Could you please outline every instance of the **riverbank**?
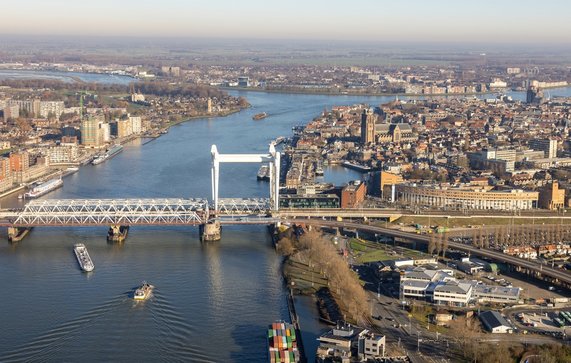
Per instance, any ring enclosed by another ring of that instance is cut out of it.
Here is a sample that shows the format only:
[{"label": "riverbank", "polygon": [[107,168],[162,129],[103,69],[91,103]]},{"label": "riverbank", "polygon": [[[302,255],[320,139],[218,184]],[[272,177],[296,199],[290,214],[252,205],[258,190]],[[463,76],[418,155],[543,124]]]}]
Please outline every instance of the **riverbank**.
[{"label": "riverbank", "polygon": [[250,106],[247,107],[234,109],[222,112],[219,112],[215,114],[206,114],[188,117],[182,119],[177,121],[173,121],[168,124],[165,129],[166,130],[167,130],[171,127],[177,125],[187,122],[199,119],[209,118],[213,118],[226,117],[233,114],[240,112],[245,109],[249,108]]},{"label": "riverbank", "polygon": [[492,95],[498,93],[493,91],[485,92],[463,93],[431,94],[403,93],[392,93],[370,92],[353,92],[347,91],[335,93],[317,89],[315,90],[292,90],[270,89],[264,89],[240,87],[219,87],[220,89],[228,91],[237,91],[254,92],[267,93],[290,94],[320,95],[329,96],[354,96],[377,97],[412,97],[410,98],[419,97],[437,97],[460,96],[473,96]]},{"label": "riverbank", "polygon": [[365,303],[366,299],[364,291],[357,276],[349,267],[346,260],[340,255],[329,238],[315,231],[306,231],[299,227],[294,226],[289,229],[283,230],[278,237],[277,250],[286,256],[283,268],[284,275],[291,289],[300,294],[316,296],[321,319],[328,323],[344,320],[359,325],[368,314],[368,309]]}]

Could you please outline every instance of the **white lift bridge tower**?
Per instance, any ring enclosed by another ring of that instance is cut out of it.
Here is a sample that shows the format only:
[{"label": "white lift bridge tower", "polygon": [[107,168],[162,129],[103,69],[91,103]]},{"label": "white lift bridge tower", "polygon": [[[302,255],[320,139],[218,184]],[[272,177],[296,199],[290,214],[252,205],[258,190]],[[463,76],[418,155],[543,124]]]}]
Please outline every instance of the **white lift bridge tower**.
[{"label": "white lift bridge tower", "polygon": [[270,207],[272,211],[278,211],[279,207],[280,156],[280,153],[275,150],[275,146],[272,142],[269,147],[269,152],[266,154],[219,154],[216,145],[212,145],[211,149],[212,161],[212,195],[214,206],[214,213],[218,212],[220,207],[219,190],[219,173],[220,163],[268,163],[270,170]]}]

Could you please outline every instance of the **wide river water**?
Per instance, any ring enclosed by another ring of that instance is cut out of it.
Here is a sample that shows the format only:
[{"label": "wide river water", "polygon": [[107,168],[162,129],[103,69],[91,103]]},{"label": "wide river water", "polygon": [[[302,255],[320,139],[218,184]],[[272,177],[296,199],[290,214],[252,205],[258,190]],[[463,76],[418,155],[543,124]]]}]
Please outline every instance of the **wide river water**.
[{"label": "wide river water", "polygon": [[[0,306],[0,362],[22,361],[33,362],[115,361],[266,362],[266,325],[277,319],[288,319],[286,295],[280,271],[280,258],[273,249],[264,226],[225,227],[220,243],[200,243],[197,228],[132,228],[126,242],[121,245],[107,244],[105,237],[107,228],[37,228],[18,245],[0,239],[0,284],[2,295]],[[292,126],[305,123],[326,108],[336,105],[360,103],[378,104],[394,99],[386,97],[325,96],[235,92],[246,97],[254,107],[224,118],[198,119],[173,127],[168,134],[145,144],[140,140],[127,145],[122,153],[101,165],[82,167],[79,172],[65,178],[64,187],[45,196],[51,198],[210,197],[210,146],[215,143],[221,153],[257,153],[266,151],[271,140],[280,135],[290,136]],[[257,164],[222,164],[220,192],[222,197],[268,196],[268,184],[256,180]],[[313,317],[311,299],[300,299],[308,339],[304,341],[310,357],[314,352],[315,340],[320,328]],[[75,242],[85,242],[95,265],[95,270],[87,275],[79,270],[72,249]],[[360,177],[359,173],[338,167],[326,169],[325,180],[339,184]],[[136,303],[128,296],[143,279],[157,286],[149,301]],[[2,207],[13,207],[20,203],[13,195],[0,201]],[[270,115],[265,120],[253,121],[252,115],[264,111]]]}]

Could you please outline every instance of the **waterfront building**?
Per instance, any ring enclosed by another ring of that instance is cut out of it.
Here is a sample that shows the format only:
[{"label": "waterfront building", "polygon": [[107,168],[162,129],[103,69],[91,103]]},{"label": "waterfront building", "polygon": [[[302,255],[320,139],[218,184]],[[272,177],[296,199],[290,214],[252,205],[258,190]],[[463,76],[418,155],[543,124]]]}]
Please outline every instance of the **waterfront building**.
[{"label": "waterfront building", "polygon": [[557,148],[558,144],[557,140],[553,139],[534,139],[529,141],[529,147],[534,150],[539,151],[544,151],[544,158],[557,158]]},{"label": "waterfront building", "polygon": [[76,162],[78,158],[78,148],[77,144],[61,144],[58,146],[48,149],[48,160],[51,165],[63,163],[63,164]]},{"label": "waterfront building", "polygon": [[341,194],[341,208],[355,208],[359,205],[365,200],[366,192],[366,185],[359,180],[352,182],[343,188]]},{"label": "waterfront building", "polygon": [[284,195],[280,195],[279,204],[279,208],[290,208],[297,209],[295,208],[306,209],[331,208],[339,208],[340,204],[339,197],[333,194],[326,194],[304,195],[293,195],[288,194]]},{"label": "waterfront building", "polygon": [[558,181],[554,179],[554,181],[546,185],[540,189],[539,196],[539,200],[538,204],[540,208],[552,210],[557,210],[563,208],[565,205],[565,189],[560,189]]},{"label": "waterfront building", "polygon": [[372,333],[369,330],[347,324],[338,324],[335,328],[321,335],[318,339],[319,343],[316,356],[316,362],[323,363],[333,361],[349,362],[356,358],[361,361],[383,357],[385,355],[386,341],[385,336]]},{"label": "waterfront building", "polygon": [[11,174],[10,159],[6,157],[0,157],[0,180],[5,180],[5,179],[10,177]]},{"label": "waterfront building", "polygon": [[505,191],[495,191],[484,188],[477,188],[463,185],[457,186],[444,186],[432,184],[403,183],[396,185],[396,193],[399,200],[405,203],[415,205],[422,205],[440,208],[449,208],[461,210],[470,209],[484,210],[488,209],[503,210],[525,210],[536,208],[539,196],[539,192],[530,192],[517,189]]},{"label": "waterfront building", "polygon": [[361,118],[361,142],[364,144],[371,144],[375,143],[375,118],[376,118],[371,109],[364,109]]},{"label": "waterfront building", "polygon": [[103,145],[103,135],[102,126],[104,119],[102,115],[90,115],[86,119],[82,120],[81,127],[81,144],[88,147],[93,147],[97,148]]},{"label": "waterfront building", "polygon": [[142,118],[139,116],[129,116],[129,120],[131,124],[131,130],[132,134],[138,134],[142,132]]},{"label": "waterfront building", "polygon": [[23,152],[18,152],[10,153],[9,157],[10,167],[11,172],[24,172],[28,170],[30,166],[30,160],[29,153],[25,151],[21,151]]},{"label": "waterfront building", "polygon": [[238,87],[249,87],[250,85],[250,81],[249,77],[238,77]]}]

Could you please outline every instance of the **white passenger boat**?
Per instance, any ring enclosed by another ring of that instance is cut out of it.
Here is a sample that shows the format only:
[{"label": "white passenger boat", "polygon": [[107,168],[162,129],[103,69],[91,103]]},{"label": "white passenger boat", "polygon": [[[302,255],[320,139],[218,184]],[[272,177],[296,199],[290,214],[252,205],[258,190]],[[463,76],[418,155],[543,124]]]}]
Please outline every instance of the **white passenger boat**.
[{"label": "white passenger boat", "polygon": [[24,194],[24,198],[37,198],[46,194],[58,188],[63,186],[63,180],[60,178],[55,178],[50,180],[35,187],[28,192]]}]

